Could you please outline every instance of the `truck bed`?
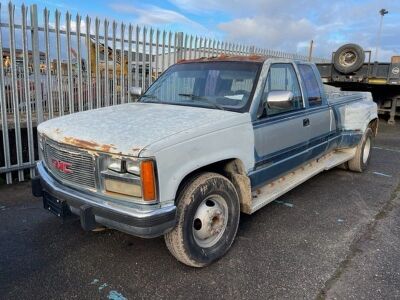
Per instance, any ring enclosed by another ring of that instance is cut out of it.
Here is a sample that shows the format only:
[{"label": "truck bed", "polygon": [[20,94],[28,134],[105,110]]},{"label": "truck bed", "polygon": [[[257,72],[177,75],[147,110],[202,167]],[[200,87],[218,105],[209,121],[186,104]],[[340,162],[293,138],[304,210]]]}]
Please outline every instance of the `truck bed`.
[{"label": "truck bed", "polygon": [[359,130],[362,125],[364,124],[366,119],[370,119],[371,113],[372,115],[377,108],[377,104],[373,100],[372,96],[370,92],[358,92],[340,91],[338,88],[330,87],[326,89],[326,93],[328,100],[329,105],[331,105],[335,112],[339,120],[338,124],[340,124],[342,130]]}]

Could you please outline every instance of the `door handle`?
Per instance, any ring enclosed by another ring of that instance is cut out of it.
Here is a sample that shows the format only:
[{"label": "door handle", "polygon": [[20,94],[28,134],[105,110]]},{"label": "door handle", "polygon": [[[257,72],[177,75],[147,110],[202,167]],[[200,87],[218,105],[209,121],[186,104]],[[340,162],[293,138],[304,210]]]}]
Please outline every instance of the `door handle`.
[{"label": "door handle", "polygon": [[310,125],[310,120],[308,118],[304,118],[306,119],[303,119],[303,127],[306,127]]}]

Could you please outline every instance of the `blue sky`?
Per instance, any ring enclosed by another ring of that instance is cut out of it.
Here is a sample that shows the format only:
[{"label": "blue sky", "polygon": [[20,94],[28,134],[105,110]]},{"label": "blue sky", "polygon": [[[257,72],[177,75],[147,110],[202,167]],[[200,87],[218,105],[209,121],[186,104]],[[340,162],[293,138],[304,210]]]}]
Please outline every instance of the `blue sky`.
[{"label": "blue sky", "polygon": [[[375,50],[379,20],[378,9],[385,8],[389,10],[389,14],[384,17],[384,25],[382,35],[380,54],[380,60],[388,60],[392,54],[400,54],[400,0],[349,0],[345,1],[301,0],[170,0],[162,1],[158,0],[140,1],[136,0],[98,1],[71,0],[21,1],[17,0],[12,2],[18,6],[23,3],[28,4],[36,3],[40,9],[46,7],[52,11],[58,9],[62,12],[69,11],[74,14],[78,13],[84,16],[88,15],[92,17],[106,18],[110,21],[114,20],[128,23],[154,26],[161,29],[180,31],[227,41],[239,42],[260,47],[290,52],[306,54],[310,39],[315,41],[315,55],[329,58],[332,51],[336,50],[341,44],[348,42],[358,43],[366,49]],[[8,4],[2,1],[2,6]]]}]

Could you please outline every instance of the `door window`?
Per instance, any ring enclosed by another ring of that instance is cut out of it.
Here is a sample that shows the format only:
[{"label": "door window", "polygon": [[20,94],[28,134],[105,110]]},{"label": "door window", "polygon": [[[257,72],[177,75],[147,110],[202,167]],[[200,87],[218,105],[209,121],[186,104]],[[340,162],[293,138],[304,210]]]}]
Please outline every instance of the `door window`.
[{"label": "door window", "polygon": [[[267,115],[269,116],[296,110],[303,108],[303,104],[301,91],[297,76],[292,64],[282,63],[272,64],[270,68],[263,94],[263,106],[265,109],[263,115]],[[270,108],[267,103],[268,94],[274,91],[290,91],[293,95],[293,99],[290,107],[284,108]]]}]

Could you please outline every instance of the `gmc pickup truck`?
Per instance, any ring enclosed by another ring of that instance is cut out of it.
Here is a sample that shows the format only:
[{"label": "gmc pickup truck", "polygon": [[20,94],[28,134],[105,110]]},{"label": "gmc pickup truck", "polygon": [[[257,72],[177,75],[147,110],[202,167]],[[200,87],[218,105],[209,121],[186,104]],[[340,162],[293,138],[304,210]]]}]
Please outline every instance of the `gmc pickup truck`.
[{"label": "gmc pickup truck", "polygon": [[[337,166],[357,172],[365,170],[369,161],[372,141],[378,129],[377,107],[369,93],[356,93],[326,92],[315,64],[285,59],[272,59],[261,56],[220,56],[179,62],[166,70],[136,102],[72,114],[44,122],[38,128],[42,160],[37,165],[37,176],[32,182],[33,195],[43,198],[45,208],[61,217],[74,214],[79,216],[83,230],[93,230],[101,226],[116,229],[136,236],[148,238],[164,235],[167,247],[178,260],[189,266],[202,267],[222,257],[232,245],[238,228],[240,213],[251,214],[316,174]],[[140,94],[140,88],[135,88],[134,92]]]}]

